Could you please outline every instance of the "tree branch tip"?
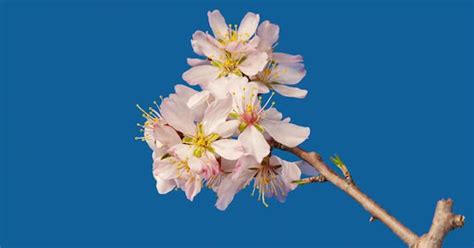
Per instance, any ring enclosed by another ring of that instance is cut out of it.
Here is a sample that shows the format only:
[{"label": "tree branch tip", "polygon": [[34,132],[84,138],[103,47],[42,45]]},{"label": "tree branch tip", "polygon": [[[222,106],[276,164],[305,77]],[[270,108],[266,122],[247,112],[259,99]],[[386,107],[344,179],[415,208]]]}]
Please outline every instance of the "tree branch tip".
[{"label": "tree branch tip", "polygon": [[466,220],[465,216],[461,215],[454,215],[453,220],[453,227],[456,228],[460,228],[464,226],[465,218]]}]

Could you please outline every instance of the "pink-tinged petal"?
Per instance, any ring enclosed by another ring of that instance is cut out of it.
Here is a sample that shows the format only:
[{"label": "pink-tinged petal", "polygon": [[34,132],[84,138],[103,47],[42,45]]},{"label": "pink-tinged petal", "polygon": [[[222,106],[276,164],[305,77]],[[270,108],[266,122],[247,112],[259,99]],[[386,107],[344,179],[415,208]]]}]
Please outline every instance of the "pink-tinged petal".
[{"label": "pink-tinged petal", "polygon": [[257,35],[260,39],[259,45],[258,47],[263,50],[267,50],[272,48],[273,44],[274,44],[278,41],[279,35],[279,26],[271,23],[267,20],[260,24],[257,31]]},{"label": "pink-tinged petal", "polygon": [[216,128],[215,133],[217,133],[220,137],[225,138],[231,137],[237,130],[240,123],[240,121],[238,120],[230,120],[223,123]]},{"label": "pink-tinged petal", "polygon": [[174,90],[175,88],[175,93],[178,97],[178,98],[182,99],[183,102],[187,102],[187,101],[190,97],[198,92],[198,91],[195,90],[189,87],[184,85],[178,84],[179,85],[175,85]]},{"label": "pink-tinged petal", "polygon": [[161,114],[166,121],[171,126],[175,129],[185,134],[190,135],[194,135],[195,131],[194,116],[192,112],[185,104],[185,103],[167,98],[163,102],[160,108]]},{"label": "pink-tinged petal", "polygon": [[293,147],[297,146],[307,139],[310,133],[310,129],[306,127],[302,127],[291,123],[287,123],[282,121],[268,120],[261,120],[261,124],[269,135],[278,142],[284,145],[289,147]]},{"label": "pink-tinged petal", "polygon": [[216,67],[211,65],[199,65],[201,66],[196,66],[189,69],[185,72],[184,72],[182,76],[183,80],[187,82],[191,85],[204,84],[204,85],[218,78],[220,71],[219,73],[219,68]]},{"label": "pink-tinged petal", "polygon": [[[176,96],[179,100],[183,102],[188,106],[189,106],[188,102],[190,101],[190,98],[199,92],[189,87],[182,85],[176,85],[175,88]],[[200,122],[202,119],[205,110],[207,106],[207,102],[204,102],[200,104],[190,104],[193,105],[191,109],[194,114],[196,122]]]},{"label": "pink-tinged petal", "polygon": [[258,36],[254,36],[246,45],[245,49],[242,50],[245,50],[247,52],[251,51],[257,48],[260,42],[260,38]]},{"label": "pink-tinged petal", "polygon": [[218,198],[215,205],[218,210],[224,211],[232,201],[235,195],[241,188],[238,182],[233,181],[229,175],[228,177],[224,178],[221,184],[217,190],[217,194]]},{"label": "pink-tinged petal", "polygon": [[164,126],[158,125],[155,127],[155,131],[154,133],[155,137],[159,142],[168,147],[174,146],[175,145],[179,143],[181,143],[181,139],[177,133],[173,128],[169,126]]},{"label": "pink-tinged petal", "polygon": [[230,160],[223,158],[221,158],[220,169],[225,173],[229,173],[233,172],[236,167],[236,164],[237,160]]},{"label": "pink-tinged petal", "polygon": [[194,52],[199,55],[204,56],[204,54],[201,50],[198,44],[201,42],[199,41],[206,39],[206,35],[204,32],[200,31],[196,31],[193,35],[191,40],[191,44]]},{"label": "pink-tinged petal", "polygon": [[144,129],[144,134],[145,140],[147,144],[153,151],[157,149],[157,148],[161,148],[163,145],[158,141],[157,141],[154,132],[155,134],[155,129],[154,127],[146,126]]},{"label": "pink-tinged petal", "polygon": [[184,186],[184,190],[187,198],[188,200],[193,201],[194,198],[201,190],[202,183],[200,178],[198,177],[194,177],[187,180]]},{"label": "pink-tinged petal", "polygon": [[272,107],[264,111],[263,116],[264,119],[271,120],[277,120],[277,121],[281,120],[283,116],[281,112],[279,112],[276,108]]},{"label": "pink-tinged petal", "polygon": [[205,34],[200,36],[199,35],[199,39],[193,39],[193,46],[197,48],[203,55],[213,60],[222,61],[225,57],[225,52],[221,49],[220,49],[219,45],[211,35]]},{"label": "pink-tinged petal", "polygon": [[303,161],[298,161],[294,162],[300,169],[302,173],[308,176],[316,176],[320,174],[316,169],[305,161],[301,160]]},{"label": "pink-tinged petal", "polygon": [[159,194],[166,194],[173,190],[176,186],[175,180],[171,180],[157,179],[156,183],[156,187]]},{"label": "pink-tinged petal", "polygon": [[244,41],[248,40],[248,39],[254,35],[258,25],[260,18],[258,14],[253,14],[255,13],[248,12],[244,17],[242,20],[238,29],[238,36],[239,40]]},{"label": "pink-tinged petal", "polygon": [[272,55],[272,59],[279,63],[298,63],[303,62],[303,57],[300,55],[292,55],[284,53],[273,53]]},{"label": "pink-tinged petal", "polygon": [[290,190],[294,190],[297,186],[297,184],[292,183],[293,181],[298,180],[301,178],[301,171],[298,166],[294,163],[286,161],[280,158],[282,167],[281,177],[286,184],[289,189]]},{"label": "pink-tinged petal", "polygon": [[284,96],[289,97],[300,98],[304,98],[307,94],[308,93],[307,90],[302,89],[295,87],[290,87],[283,85],[277,84],[273,84],[272,87],[275,91]]},{"label": "pink-tinged petal", "polygon": [[212,146],[216,153],[218,154],[222,157],[229,160],[236,160],[240,157],[241,157],[243,153],[243,149],[242,146],[238,140],[228,139],[222,139],[216,141],[212,143]]},{"label": "pink-tinged petal", "polygon": [[219,99],[212,102],[207,108],[204,114],[204,117],[202,121],[205,133],[210,134],[214,132],[218,126],[225,122],[229,114],[232,109],[232,99],[230,96],[224,99]]},{"label": "pink-tinged petal", "polygon": [[303,64],[297,63],[293,64],[279,64],[276,68],[272,73],[272,75],[276,75],[273,79],[273,81],[284,84],[293,85],[298,83],[305,77],[306,73],[306,71]]},{"label": "pink-tinged petal", "polygon": [[187,58],[187,64],[192,67],[195,66],[202,65],[206,65],[210,64],[209,60],[205,59],[189,58]]},{"label": "pink-tinged petal", "polygon": [[178,144],[177,144],[168,149],[168,153],[174,156],[179,160],[184,161],[188,159],[188,158],[192,156],[194,149],[195,148],[191,145],[183,144],[184,143],[180,143]]},{"label": "pink-tinged petal", "polygon": [[245,75],[249,76],[253,76],[257,74],[259,72],[263,70],[267,63],[268,55],[264,52],[252,52],[254,53],[250,53],[247,57],[238,67]]},{"label": "pink-tinged petal", "polygon": [[201,158],[203,165],[203,171],[201,175],[202,177],[203,175],[204,179],[208,179],[212,176],[215,176],[220,173],[219,166],[219,162],[218,162],[216,157],[213,152],[209,151],[206,151],[204,155]]},{"label": "pink-tinged petal", "polygon": [[206,90],[204,90],[202,91],[197,93],[190,97],[188,101],[187,102],[187,106],[192,109],[204,103],[208,100],[210,96],[210,92]]},{"label": "pink-tinged petal", "polygon": [[247,185],[252,180],[255,175],[255,168],[260,168],[261,164],[258,162],[256,160],[253,156],[249,155],[245,155],[243,156],[237,160],[234,171],[231,175],[232,179],[237,181],[241,180],[242,181],[242,185],[243,187]]},{"label": "pink-tinged petal", "polygon": [[[160,148],[156,148],[158,149],[153,150],[152,157],[153,161],[161,159],[162,156],[165,155],[168,148],[162,147]],[[153,167],[154,169],[154,166]]]},{"label": "pink-tinged petal", "polygon": [[226,98],[228,94],[228,90],[230,82],[230,78],[228,77],[221,77],[207,84],[206,89],[210,91],[214,97],[216,97],[218,99],[222,99]]},{"label": "pink-tinged petal", "polygon": [[267,156],[270,152],[270,147],[268,143],[265,139],[262,133],[256,129],[253,125],[246,127],[246,129],[239,135],[238,139],[241,143],[244,149],[245,154],[251,155],[260,163],[266,155]]},{"label": "pink-tinged petal", "polygon": [[259,165],[252,156],[243,156],[236,162],[240,165],[236,172],[224,178],[219,187],[217,193],[218,199],[216,203],[216,207],[221,211],[225,210],[232,201],[236,193],[237,193],[248,184],[253,178],[255,171],[249,169],[249,168],[259,166]]},{"label": "pink-tinged petal", "polygon": [[258,88],[258,93],[261,94],[265,94],[270,92],[270,89],[263,83],[259,81],[251,81],[256,84]]},{"label": "pink-tinged petal", "polygon": [[166,180],[170,180],[176,178],[178,174],[176,167],[172,162],[166,159],[164,160],[159,160],[154,162],[154,165],[155,169],[153,170],[153,174],[156,180],[159,178]]},{"label": "pink-tinged petal", "polygon": [[188,160],[188,165],[190,169],[197,173],[201,173],[204,167],[204,164],[202,160],[201,159],[194,156],[190,156]]},{"label": "pink-tinged petal", "polygon": [[222,15],[219,10],[215,10],[211,12],[209,10],[208,14],[208,18],[210,26],[215,36],[219,39],[223,39],[227,37],[228,33],[228,27],[226,23],[225,19]]}]

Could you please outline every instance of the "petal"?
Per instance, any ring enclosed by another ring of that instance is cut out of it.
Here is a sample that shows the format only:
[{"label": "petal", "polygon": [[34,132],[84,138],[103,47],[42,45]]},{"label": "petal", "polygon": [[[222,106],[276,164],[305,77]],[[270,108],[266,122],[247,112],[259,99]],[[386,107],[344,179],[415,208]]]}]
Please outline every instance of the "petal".
[{"label": "petal", "polygon": [[[211,59],[221,61],[225,58],[225,54],[223,50],[220,49],[218,41],[217,41],[211,36],[207,34],[202,34],[204,35],[200,35],[196,38],[193,37],[192,45],[198,49],[202,54]],[[200,32],[202,31],[197,31]]]},{"label": "petal", "polygon": [[205,59],[191,58],[187,58],[187,64],[190,66],[192,66],[205,65],[209,64],[209,60]]},{"label": "petal", "polygon": [[258,166],[258,164],[253,157],[249,156],[243,156],[236,162],[241,164],[240,169],[238,173],[234,173],[224,178],[219,187],[217,193],[218,199],[216,203],[216,207],[220,210],[225,210],[232,201],[236,193],[246,186],[253,178],[255,172],[247,168],[252,167]]},{"label": "petal", "polygon": [[235,181],[231,180],[231,176],[227,176],[221,183],[221,184],[217,190],[217,194],[218,198],[215,205],[218,210],[224,211],[232,201],[236,193],[241,189],[239,184]]},{"label": "petal", "polygon": [[260,18],[258,14],[255,14],[251,12],[248,12],[244,17],[242,20],[238,29],[238,36],[239,40],[243,41],[247,41],[251,36],[253,36],[257,28]]},{"label": "petal", "polygon": [[166,121],[170,125],[177,130],[185,134],[189,135],[193,135],[195,131],[194,116],[192,112],[185,104],[185,103],[167,98],[163,102],[160,107],[161,114]]},{"label": "petal", "polygon": [[294,184],[293,181],[298,180],[301,178],[301,171],[298,166],[294,163],[290,162],[280,159],[281,160],[282,170],[281,177],[286,184],[289,189],[290,190],[294,190],[297,186],[297,184]]},{"label": "petal", "polygon": [[167,159],[163,160],[159,160],[154,162],[154,165],[155,169],[153,170],[153,174],[156,180],[157,179],[159,178],[167,180],[175,179],[178,175],[176,167],[172,162]]},{"label": "petal", "polygon": [[222,77],[213,81],[208,84],[207,85],[206,89],[210,91],[213,95],[214,96],[219,99],[223,99],[223,98],[227,97],[229,90],[228,90],[230,82],[230,78],[228,77]]},{"label": "petal", "polygon": [[197,173],[201,173],[203,169],[204,165],[202,160],[201,159],[194,156],[190,156],[188,160],[187,159],[188,163],[190,169]]},{"label": "petal", "polygon": [[187,180],[184,186],[184,190],[187,198],[188,200],[193,201],[194,197],[201,191],[201,184],[202,186],[201,178],[199,177],[194,177]]},{"label": "petal", "polygon": [[226,38],[228,34],[228,27],[224,18],[220,12],[219,10],[215,10],[211,12],[209,10],[208,15],[208,17],[209,23],[214,34],[216,38],[222,39]]},{"label": "petal", "polygon": [[301,160],[303,161],[298,161],[294,162],[300,169],[302,173],[308,176],[316,176],[320,174],[316,169],[305,161]]},{"label": "petal", "polygon": [[303,62],[303,57],[300,55],[292,55],[284,53],[273,53],[272,55],[272,59],[279,63],[298,63]]},{"label": "petal", "polygon": [[276,75],[273,79],[273,81],[284,84],[289,84],[291,85],[299,83],[305,76],[306,75],[306,71],[303,64],[299,63],[295,63],[291,64],[278,64],[278,65],[274,71],[272,71],[272,75]]},{"label": "petal", "polygon": [[260,41],[258,47],[263,50],[271,49],[273,45],[274,44],[278,41],[279,35],[279,26],[271,23],[267,20],[260,24],[257,31],[257,35],[260,39]]},{"label": "petal", "polygon": [[304,98],[307,94],[308,93],[307,90],[302,89],[295,87],[289,87],[284,85],[278,84],[272,84],[272,89],[273,89],[280,94],[287,97],[302,98]]},{"label": "petal", "polygon": [[267,61],[268,55],[264,52],[252,52],[254,53],[250,53],[247,57],[238,67],[245,75],[249,76],[253,76],[257,74],[258,72],[263,70],[267,63]]},{"label": "petal", "polygon": [[251,81],[256,84],[258,88],[258,93],[261,94],[265,94],[270,92],[270,89],[263,83],[259,81]]},{"label": "petal", "polygon": [[221,158],[220,169],[225,173],[230,173],[234,171],[236,167],[236,160],[230,160],[223,158]]},{"label": "petal", "polygon": [[262,133],[256,129],[252,124],[244,130],[239,136],[239,140],[244,148],[245,153],[251,155],[260,163],[266,155],[267,156],[270,152],[270,147],[268,143],[265,139]]},{"label": "petal", "polygon": [[272,107],[264,111],[263,118],[270,120],[276,120],[278,121],[282,119],[282,113],[277,110],[276,108]]},{"label": "petal", "polygon": [[240,121],[238,120],[230,120],[223,123],[216,128],[215,133],[219,134],[220,137],[225,138],[231,137],[236,131],[237,130],[240,123]]},{"label": "petal", "polygon": [[209,105],[204,114],[202,122],[204,129],[204,131],[207,135],[213,133],[217,127],[226,121],[228,115],[232,109],[232,99],[229,95],[226,99],[216,100]]},{"label": "petal", "polygon": [[240,157],[241,157],[243,153],[243,149],[242,146],[238,140],[228,139],[222,139],[216,141],[212,143],[212,146],[216,153],[218,154],[222,157],[229,160],[236,160]]},{"label": "petal", "polygon": [[199,55],[203,56],[204,54],[201,50],[198,44],[201,40],[206,39],[206,35],[204,32],[200,31],[196,31],[193,35],[191,40],[191,44],[194,52]]},{"label": "petal", "polygon": [[187,86],[180,84],[176,85],[175,84],[174,90],[175,88],[175,93],[178,97],[179,98],[183,100],[183,102],[187,102],[188,99],[192,96],[197,93],[197,91]]},{"label": "petal", "polygon": [[158,125],[155,127],[155,131],[154,133],[155,137],[159,142],[168,147],[174,146],[175,145],[181,143],[181,139],[177,133],[173,128],[169,126],[164,126]]},{"label": "petal", "polygon": [[261,124],[269,135],[278,142],[286,146],[290,147],[294,147],[300,144],[307,139],[310,133],[310,128],[298,126],[294,124],[281,121],[271,120],[265,120],[267,119],[261,121]]},{"label": "petal", "polygon": [[204,90],[202,91],[197,93],[190,97],[188,101],[187,102],[187,106],[192,109],[195,108],[204,103],[208,100],[210,96],[210,92],[206,90]]},{"label": "petal", "polygon": [[184,72],[182,76],[183,80],[187,82],[191,85],[204,84],[206,84],[216,79],[219,75],[219,68],[216,67],[211,65],[199,65],[201,66],[196,66],[189,69],[185,72]]},{"label": "petal", "polygon": [[262,165],[258,162],[256,160],[253,156],[249,155],[244,155],[236,162],[234,174],[233,172],[232,175],[233,180],[243,180],[244,184],[242,185],[245,185],[251,181],[255,174],[255,172],[254,168],[258,168]]},{"label": "petal", "polygon": [[175,180],[169,180],[157,179],[156,183],[156,187],[159,194],[166,194],[168,193],[176,187],[176,185]]}]

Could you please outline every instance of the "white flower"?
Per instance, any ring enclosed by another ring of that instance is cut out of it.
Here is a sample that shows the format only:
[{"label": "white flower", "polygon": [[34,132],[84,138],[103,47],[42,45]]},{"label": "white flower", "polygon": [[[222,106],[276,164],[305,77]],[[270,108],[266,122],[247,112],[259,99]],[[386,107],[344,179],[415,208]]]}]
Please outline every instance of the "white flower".
[{"label": "white flower", "polygon": [[207,172],[211,175],[217,173],[218,169],[218,164],[216,160],[215,154],[227,159],[232,160],[238,159],[242,154],[242,149],[238,140],[228,139],[232,134],[231,132],[233,127],[229,125],[226,119],[232,107],[231,103],[233,99],[229,98],[212,102],[207,108],[201,122],[196,123],[192,110],[187,107],[186,104],[176,99],[170,98],[164,99],[161,108],[161,113],[163,117],[173,128],[182,133],[183,137],[183,142],[192,148],[194,156],[199,158],[204,157],[209,162],[204,166],[199,163],[193,164],[195,171],[202,172]]},{"label": "white flower", "polygon": [[274,197],[282,203],[285,199],[288,192],[295,189],[298,186],[292,182],[301,178],[301,171],[297,164],[283,160],[274,155],[270,157],[267,157],[260,163],[250,156],[243,156],[237,163],[239,164],[236,170],[231,177],[226,178],[217,192],[218,196],[216,207],[220,210],[225,210],[232,200],[235,194],[247,185],[253,180],[254,181],[252,195],[258,190],[258,198],[267,208],[268,205],[265,199],[267,197]]},{"label": "white flower", "polygon": [[207,60],[193,59],[188,59],[188,65],[194,66],[183,74],[183,79],[191,85],[199,85],[203,86],[221,77],[233,74],[240,76],[246,75],[251,76],[255,75],[265,67],[268,57],[267,53],[257,50],[259,38],[254,35],[258,25],[259,19],[259,15],[248,12],[241,22],[240,26],[228,26],[224,18],[217,9],[208,13],[209,21],[211,27],[214,33],[215,37],[200,31],[194,33],[191,43],[195,52],[199,55],[207,57]]},{"label": "white flower", "polygon": [[153,166],[153,174],[156,180],[156,185],[157,189],[160,194],[166,194],[176,187],[181,188],[186,194],[186,196],[191,202],[201,189],[203,177],[192,169],[191,170],[190,161],[197,159],[192,154],[188,146],[182,144],[178,144],[168,150],[167,154],[159,158],[155,159]]},{"label": "white flower", "polygon": [[291,55],[283,53],[274,53],[273,49],[279,37],[279,28],[277,25],[273,24],[268,21],[265,21],[260,24],[257,31],[257,35],[260,39],[257,49],[266,52],[269,58],[269,61],[265,68],[253,77],[251,79],[259,84],[260,93],[267,93],[271,88],[283,96],[300,98],[304,98],[308,91],[294,87],[290,87],[287,85],[294,85],[300,82],[306,74],[306,71],[302,63],[303,59],[300,55]]},{"label": "white flower", "polygon": [[[164,149],[163,144],[158,141],[157,137],[162,133],[158,131],[162,128],[169,129],[166,127],[167,123],[161,115],[160,112],[160,107],[155,100],[154,102],[155,108],[149,107],[147,111],[137,104],[137,108],[142,112],[142,117],[146,118],[143,124],[138,123],[137,125],[142,128],[139,130],[144,133],[142,137],[136,137],[137,141],[138,140],[146,141],[150,148],[154,151],[158,149]],[[184,103],[188,102],[190,98],[198,93],[197,91],[193,89],[183,85],[175,85],[175,93],[170,95],[169,97]],[[198,104],[194,104],[192,109],[197,121],[201,121],[205,108],[207,105],[203,103]]]},{"label": "white flower", "polygon": [[241,133],[238,138],[244,148],[245,153],[251,155],[259,162],[270,153],[270,147],[263,134],[265,133],[278,142],[289,147],[294,147],[298,145],[308,138],[310,132],[310,128],[298,126],[290,123],[288,119],[282,120],[282,114],[272,107],[273,103],[269,109],[264,109],[270,104],[271,96],[262,107],[261,102],[262,98],[257,96],[257,88],[256,83],[251,83],[241,85],[235,84],[231,90],[234,100],[233,105],[233,109],[230,115],[233,120],[227,121],[233,123],[234,128],[236,125]]}]

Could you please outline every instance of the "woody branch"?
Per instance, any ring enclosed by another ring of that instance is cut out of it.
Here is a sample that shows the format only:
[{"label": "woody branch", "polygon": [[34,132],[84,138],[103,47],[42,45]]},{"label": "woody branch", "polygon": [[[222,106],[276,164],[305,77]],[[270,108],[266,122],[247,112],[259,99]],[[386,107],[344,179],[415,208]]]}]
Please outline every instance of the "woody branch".
[{"label": "woody branch", "polygon": [[450,231],[463,226],[465,217],[461,215],[456,215],[452,213],[452,207],[453,201],[450,199],[438,201],[434,216],[432,225],[429,232],[420,237],[406,227],[368,196],[361,191],[353,182],[352,177],[347,168],[338,157],[331,159],[339,168],[343,172],[344,178],[340,176],[325,163],[323,161],[321,156],[315,152],[308,152],[298,147],[289,148],[273,141],[272,146],[276,148],[290,152],[307,162],[320,172],[319,176],[304,179],[300,180],[299,184],[304,184],[314,182],[330,182],[353,198],[356,201],[367,211],[371,214],[370,221],[379,220],[394,232],[407,246],[417,248],[438,248],[442,247],[443,240]]}]

